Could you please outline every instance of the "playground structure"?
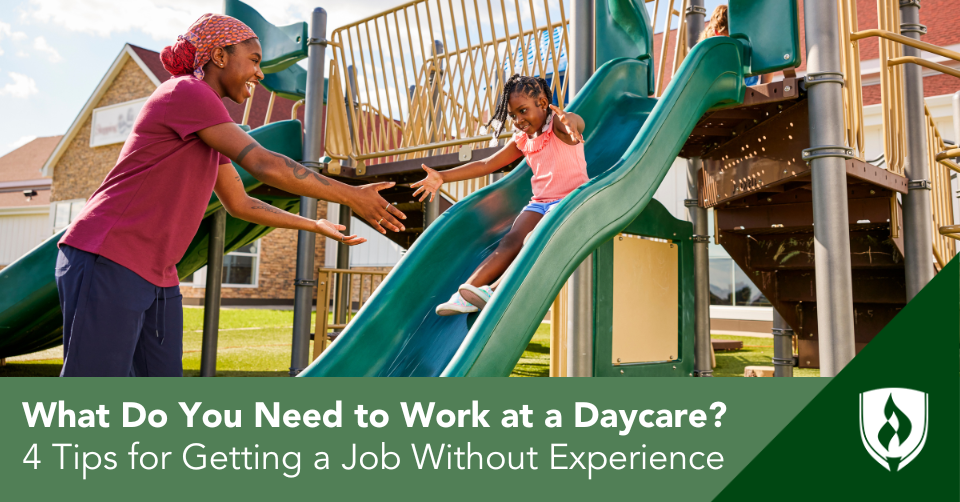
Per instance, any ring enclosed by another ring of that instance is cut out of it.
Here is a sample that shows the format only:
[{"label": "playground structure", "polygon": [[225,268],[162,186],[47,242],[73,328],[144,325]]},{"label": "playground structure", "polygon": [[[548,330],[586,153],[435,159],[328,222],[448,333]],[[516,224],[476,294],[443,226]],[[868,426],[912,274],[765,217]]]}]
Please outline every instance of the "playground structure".
[{"label": "playground structure", "polygon": [[[806,47],[817,46],[802,78],[792,71],[802,62],[796,1],[730,0],[730,38],[712,38],[694,46],[705,16],[701,0],[656,0],[652,24],[644,3],[632,0],[573,1],[569,18],[563,1],[502,2],[417,0],[336,29],[327,41],[325,11],[315,9],[312,21],[278,29],[240,1],[228,0],[225,11],[252,26],[264,48],[265,90],[304,103],[306,139],[296,121],[277,122],[251,131],[261,144],[350,184],[392,180],[399,184],[383,196],[408,214],[407,232],[387,236],[410,250],[390,275],[376,283],[359,278],[359,311],[353,312],[346,246],[339,246],[338,270],[314,269],[315,234],[300,232],[291,373],[307,376],[476,376],[509,374],[551,305],[551,374],[575,376],[710,376],[706,207],[715,209],[715,237],[775,306],[775,357],[778,375],[790,374],[794,333],[803,362],[834,376],[956,252],[948,172],[960,150],[946,146],[924,109],[918,65],[958,76],[956,70],[917,58],[913,47],[960,61],[960,54],[919,42],[918,4],[878,1],[879,29],[858,31],[855,0],[805,2]],[[529,169],[522,161],[505,175],[447,185],[434,204],[416,203],[407,184],[422,177],[421,163],[443,170],[497,151],[485,126],[504,80],[513,73],[542,76],[549,82],[557,105],[582,115],[587,123],[587,159],[591,181],[574,192],[544,219],[512,266],[488,307],[480,314],[441,319],[432,312],[491,251],[530,196]],[[58,344],[61,320],[53,276],[57,235],[0,274],[0,358]],[[222,253],[250,243],[270,230],[228,217],[213,197],[205,221],[178,268],[182,277],[208,263],[202,375],[214,374]],[[857,40],[881,37],[884,163],[864,159]],[[675,219],[652,197],[676,156],[691,158],[690,223]],[[263,186],[238,167],[250,195],[287,210],[316,215],[316,202]],[[318,318],[313,362],[309,369],[310,305],[315,285],[322,305],[334,298],[334,323]],[[784,80],[746,88],[742,77],[784,70]],[[659,54],[654,54],[653,35],[658,16],[666,26]],[[676,15],[679,21],[673,55],[666,40]],[[326,48],[330,48],[329,80],[322,79]],[[329,329],[339,333],[335,344],[326,346]],[[309,55],[308,71],[293,64]],[[341,207],[340,222],[349,221],[349,208]],[[673,74],[666,82],[668,57]]]}]

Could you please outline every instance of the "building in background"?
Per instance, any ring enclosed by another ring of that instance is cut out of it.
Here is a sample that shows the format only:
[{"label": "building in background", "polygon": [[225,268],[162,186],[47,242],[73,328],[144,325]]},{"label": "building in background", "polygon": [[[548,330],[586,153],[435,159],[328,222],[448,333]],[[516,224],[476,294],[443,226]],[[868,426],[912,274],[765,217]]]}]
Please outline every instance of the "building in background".
[{"label": "building in background", "polygon": [[[71,221],[114,164],[137,111],[145,100],[168,74],[163,69],[157,52],[127,44],[43,167],[43,176],[52,177],[46,235],[59,231]],[[260,240],[225,256],[223,304],[292,304],[296,254],[296,231],[277,229]],[[769,332],[772,322],[772,309],[766,299],[722,247],[711,242],[709,249],[712,328],[716,331],[746,331]],[[867,160],[877,159],[882,152],[878,46],[875,38],[860,42]],[[351,221],[351,231],[368,239],[367,243],[350,249],[350,268],[386,269],[394,266],[405,252],[403,248],[380,235],[354,217]],[[960,90],[960,80],[931,70],[924,70],[924,90],[928,108],[945,139],[956,141],[959,136],[953,125],[952,95]],[[960,51],[960,32],[954,29],[955,19],[960,16],[960,2],[945,0],[925,0],[920,18],[929,28],[923,40],[954,51]],[[687,173],[686,160],[678,159],[654,196],[677,218],[688,219],[683,202],[686,197]],[[206,270],[202,269],[186,279],[181,287],[186,303],[201,304]],[[249,125],[254,128],[264,124],[269,94],[260,87],[252,99]],[[859,30],[874,28],[877,24],[875,0],[858,0]],[[319,239],[315,263],[335,268],[337,243],[328,239]],[[290,117],[292,101],[277,97],[271,118],[274,122]],[[318,217],[337,221],[338,204],[318,203]],[[243,107],[226,99],[225,104],[235,121],[242,122]],[[960,63],[924,52],[920,57],[959,69]],[[662,33],[654,35],[654,54],[660,55],[662,37]],[[667,54],[674,54],[675,29],[668,38]],[[664,81],[670,78],[672,57],[668,57]],[[805,66],[800,66],[797,75],[805,75]],[[955,199],[955,219],[960,215]],[[0,198],[6,195],[0,187]],[[297,116],[302,120],[302,107]],[[711,210],[710,233],[713,227]]]},{"label": "building in background", "polygon": [[53,213],[50,203],[51,179],[40,174],[41,167],[48,158],[61,137],[54,136],[35,139],[0,158],[0,269],[4,268],[39,244],[48,237]]}]

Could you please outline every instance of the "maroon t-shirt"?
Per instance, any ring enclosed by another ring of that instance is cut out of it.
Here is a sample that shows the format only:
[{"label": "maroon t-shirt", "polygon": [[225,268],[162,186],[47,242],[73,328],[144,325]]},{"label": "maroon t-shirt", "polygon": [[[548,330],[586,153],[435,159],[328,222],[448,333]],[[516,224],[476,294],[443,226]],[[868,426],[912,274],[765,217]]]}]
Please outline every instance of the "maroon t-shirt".
[{"label": "maroon t-shirt", "polygon": [[215,184],[219,165],[230,163],[229,159],[204,143],[195,132],[222,123],[233,122],[217,93],[205,82],[191,75],[172,78],[160,85],[144,105],[114,167],[58,243],[103,256],[128,268],[156,286],[167,287],[179,285],[176,268],[201,223]]}]

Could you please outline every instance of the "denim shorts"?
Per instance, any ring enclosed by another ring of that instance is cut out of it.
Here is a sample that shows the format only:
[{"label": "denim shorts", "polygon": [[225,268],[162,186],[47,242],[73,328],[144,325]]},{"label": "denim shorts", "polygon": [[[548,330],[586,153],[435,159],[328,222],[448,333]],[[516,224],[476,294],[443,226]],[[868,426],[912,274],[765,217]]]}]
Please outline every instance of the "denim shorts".
[{"label": "denim shorts", "polygon": [[523,208],[523,211],[527,211],[534,212],[539,214],[544,215],[555,207],[562,199],[551,202],[543,202],[545,203],[531,201],[528,205]]}]

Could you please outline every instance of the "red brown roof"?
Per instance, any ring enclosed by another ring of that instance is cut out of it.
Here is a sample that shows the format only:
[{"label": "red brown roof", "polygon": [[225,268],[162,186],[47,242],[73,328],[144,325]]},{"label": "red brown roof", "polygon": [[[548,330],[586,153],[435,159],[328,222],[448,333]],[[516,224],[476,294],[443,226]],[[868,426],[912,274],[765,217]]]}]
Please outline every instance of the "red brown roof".
[{"label": "red brown roof", "polygon": [[0,182],[7,182],[27,180],[35,180],[43,178],[40,170],[60,140],[63,136],[49,136],[35,139],[0,158]]},{"label": "red brown roof", "polygon": [[170,75],[163,67],[162,63],[160,60],[159,53],[154,51],[137,46],[132,44],[128,44],[131,48],[140,58],[158,80],[162,82],[168,79]]}]

